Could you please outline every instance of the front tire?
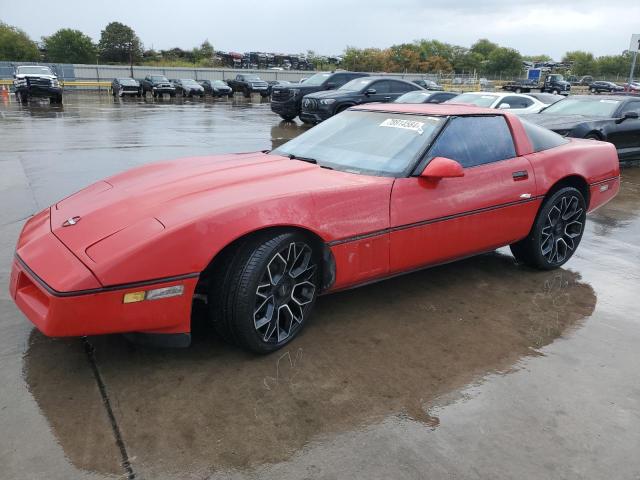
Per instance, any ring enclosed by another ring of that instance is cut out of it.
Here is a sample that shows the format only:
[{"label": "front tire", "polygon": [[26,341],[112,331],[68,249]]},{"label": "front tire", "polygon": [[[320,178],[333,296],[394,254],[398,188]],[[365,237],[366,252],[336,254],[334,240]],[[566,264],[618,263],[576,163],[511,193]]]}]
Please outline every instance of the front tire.
[{"label": "front tire", "polygon": [[586,217],[586,202],[581,192],[573,187],[563,187],[545,200],[539,211],[531,231],[526,238],[510,246],[511,251],[518,261],[535,268],[546,270],[558,268],[568,261],[575,252],[582,238]]},{"label": "front tire", "polygon": [[319,289],[319,256],[306,236],[295,231],[278,234],[268,233],[246,241],[234,251],[228,253],[218,266],[209,294],[210,315],[216,329],[224,339],[253,352],[264,354],[280,349],[298,335],[308,320]]}]

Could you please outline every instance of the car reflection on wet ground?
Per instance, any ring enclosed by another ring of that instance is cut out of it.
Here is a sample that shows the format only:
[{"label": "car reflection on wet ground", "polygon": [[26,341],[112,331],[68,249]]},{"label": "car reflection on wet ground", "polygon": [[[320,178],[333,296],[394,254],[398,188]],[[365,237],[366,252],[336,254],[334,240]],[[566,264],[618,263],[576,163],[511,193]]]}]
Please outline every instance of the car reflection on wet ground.
[{"label": "car reflection on wet ground", "polygon": [[281,351],[262,358],[220,343],[197,311],[193,346],[184,350],[158,350],[130,344],[120,336],[56,340],[41,336],[16,309],[7,294],[8,270],[19,229],[28,215],[97,179],[145,162],[193,155],[271,149],[307,129],[299,124],[281,122],[261,100],[171,101],[115,100],[99,95],[69,95],[63,107],[0,105],[2,127],[0,197],[0,380],[0,461],[6,478],[106,478],[126,475],[138,478],[494,478],[637,478],[640,473],[640,375],[638,371],[640,256],[640,168],[624,169],[620,196],[592,215],[577,255],[561,270],[541,273],[515,264],[507,249],[319,299],[314,318],[299,338]]}]

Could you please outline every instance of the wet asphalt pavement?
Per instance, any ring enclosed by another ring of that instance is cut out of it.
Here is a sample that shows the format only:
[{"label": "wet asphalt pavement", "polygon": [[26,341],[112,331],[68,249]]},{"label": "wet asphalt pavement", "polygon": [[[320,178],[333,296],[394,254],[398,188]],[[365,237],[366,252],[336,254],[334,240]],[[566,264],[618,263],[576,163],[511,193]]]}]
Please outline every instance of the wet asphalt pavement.
[{"label": "wet asphalt pavement", "polygon": [[319,299],[314,317],[301,336],[284,349],[267,357],[256,357],[221,343],[202,321],[196,323],[193,346],[182,350],[159,350],[132,345],[120,336],[54,340],[37,333],[9,299],[7,284],[14,246],[24,220],[40,209],[98,179],[142,163],[193,155],[269,149],[305,130],[301,125],[282,123],[260,99],[189,101],[115,101],[105,95],[67,95],[65,106],[0,104],[0,479],[144,478],[149,479],[344,479],[640,479],[640,467],[640,168],[625,168],[620,195],[591,216],[578,253],[562,270],[541,272],[515,265],[507,249]]}]

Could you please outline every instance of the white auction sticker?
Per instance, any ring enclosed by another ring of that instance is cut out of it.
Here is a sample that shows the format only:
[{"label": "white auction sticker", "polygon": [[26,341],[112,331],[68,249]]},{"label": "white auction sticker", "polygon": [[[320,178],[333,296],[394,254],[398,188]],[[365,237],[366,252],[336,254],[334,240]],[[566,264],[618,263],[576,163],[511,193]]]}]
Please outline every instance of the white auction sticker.
[{"label": "white auction sticker", "polygon": [[383,121],[379,126],[398,128],[410,130],[414,131],[421,135],[423,131],[424,122],[421,122],[403,119],[392,119],[390,118]]}]

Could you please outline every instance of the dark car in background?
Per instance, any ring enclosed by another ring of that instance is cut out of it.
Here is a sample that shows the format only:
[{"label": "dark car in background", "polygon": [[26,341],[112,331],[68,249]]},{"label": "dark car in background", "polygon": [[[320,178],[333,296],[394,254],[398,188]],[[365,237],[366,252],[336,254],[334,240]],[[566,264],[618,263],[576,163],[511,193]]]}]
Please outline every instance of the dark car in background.
[{"label": "dark car in background", "polygon": [[412,79],[414,80],[409,80],[412,82],[427,90],[430,90],[441,91],[445,89],[440,85],[434,81],[425,79]]},{"label": "dark car in background", "polygon": [[605,92],[610,93],[622,91],[625,89],[621,86],[613,82],[605,81],[593,81],[589,86],[589,91],[592,93],[600,93]]},{"label": "dark car in background", "polygon": [[146,96],[147,92],[150,92],[154,98],[161,97],[165,94],[169,94],[171,97],[175,97],[175,86],[163,75],[148,75],[141,81],[142,91],[142,95]]},{"label": "dark car in background", "polygon": [[203,87],[205,94],[209,94],[215,97],[221,97],[225,96],[232,97],[233,95],[233,91],[224,81],[220,80],[202,80],[197,82]]},{"label": "dark car in background", "polygon": [[421,87],[412,82],[390,77],[372,76],[373,77],[357,78],[345,84],[337,90],[317,92],[305,96],[302,101],[302,109],[299,118],[305,123],[316,124],[352,106],[376,102],[392,102],[405,93],[417,90],[424,91]]},{"label": "dark car in background", "polygon": [[271,94],[271,110],[282,117],[285,121],[290,121],[300,114],[303,96],[316,92],[330,90],[334,90],[341,87],[353,79],[368,76],[366,73],[339,71],[340,72],[320,72],[307,79],[302,83],[283,86],[273,86]]},{"label": "dark car in background", "polygon": [[269,94],[269,87],[268,83],[255,74],[239,74],[233,79],[227,81],[228,86],[232,88],[233,92],[240,92],[246,97],[250,97],[251,93],[258,93],[263,97],[267,97]]},{"label": "dark car in background", "polygon": [[204,87],[194,80],[192,79],[172,79],[171,82],[174,85],[176,93],[185,97],[192,97],[196,96],[200,97],[204,97],[205,93]]},{"label": "dark car in background", "polygon": [[459,95],[459,93],[439,91],[430,91],[416,90],[404,94],[397,98],[393,103],[411,103],[415,104],[426,103],[441,103],[454,98]]},{"label": "dark car in background", "polygon": [[111,92],[114,97],[118,96],[122,97],[126,95],[133,95],[141,97],[142,93],[142,88],[139,81],[135,79],[126,77],[116,78],[112,81],[111,86]]},{"label": "dark car in background", "polygon": [[633,96],[605,96],[575,95],[567,98],[548,107],[538,114],[523,116],[527,120],[567,137],[595,139],[609,142],[615,145],[620,160],[640,160],[640,98]]}]

